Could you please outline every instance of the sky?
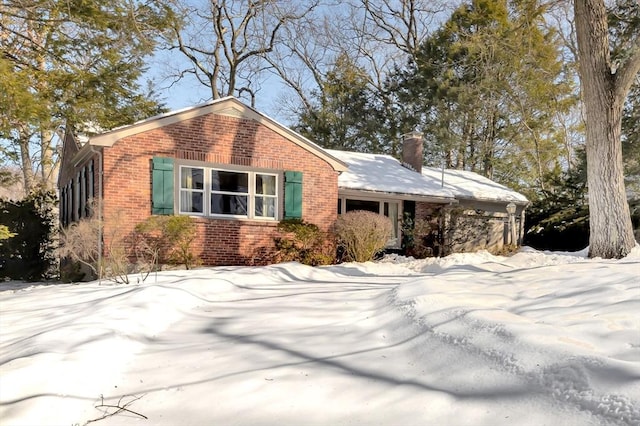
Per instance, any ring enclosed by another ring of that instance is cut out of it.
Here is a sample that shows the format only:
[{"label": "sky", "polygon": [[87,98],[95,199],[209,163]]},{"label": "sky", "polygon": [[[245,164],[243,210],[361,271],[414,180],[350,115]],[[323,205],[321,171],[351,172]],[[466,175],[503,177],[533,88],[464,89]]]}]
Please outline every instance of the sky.
[{"label": "sky", "polygon": [[116,285],[110,282],[53,285],[12,282],[0,283],[0,423],[4,425],[85,425],[96,419],[102,425],[273,425],[640,425],[640,249],[639,245],[623,260],[587,259],[585,251],[574,253],[541,252],[525,247],[509,258],[483,252],[420,260],[391,255],[377,262],[343,264],[316,268],[290,263],[259,267],[223,267],[165,271],[145,278],[132,275],[132,285]]},{"label": "sky", "polygon": [[[151,80],[153,87],[160,99],[170,111],[173,111],[201,104],[211,100],[211,90],[201,83],[192,75],[188,75],[177,81],[172,77],[180,70],[192,67],[178,51],[160,51],[153,57],[149,59],[148,69],[142,78],[142,87],[146,87],[146,81]],[[285,89],[282,83],[275,76],[264,73],[266,81],[260,84],[260,89],[257,93],[256,100],[256,109],[262,113],[284,124],[289,125],[287,116],[281,113],[276,101],[280,93]],[[245,98],[242,102],[250,104]]]}]

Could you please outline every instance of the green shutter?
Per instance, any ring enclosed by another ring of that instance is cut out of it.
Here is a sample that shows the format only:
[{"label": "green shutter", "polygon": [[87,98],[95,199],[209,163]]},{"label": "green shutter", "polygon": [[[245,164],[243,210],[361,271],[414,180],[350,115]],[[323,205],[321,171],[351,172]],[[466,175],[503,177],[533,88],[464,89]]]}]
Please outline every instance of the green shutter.
[{"label": "green shutter", "polygon": [[174,167],[172,158],[156,157],[153,158],[152,181],[152,214],[165,215],[172,215],[174,204]]},{"label": "green shutter", "polygon": [[284,216],[285,219],[302,218],[302,172],[288,171],[284,171],[285,181]]}]

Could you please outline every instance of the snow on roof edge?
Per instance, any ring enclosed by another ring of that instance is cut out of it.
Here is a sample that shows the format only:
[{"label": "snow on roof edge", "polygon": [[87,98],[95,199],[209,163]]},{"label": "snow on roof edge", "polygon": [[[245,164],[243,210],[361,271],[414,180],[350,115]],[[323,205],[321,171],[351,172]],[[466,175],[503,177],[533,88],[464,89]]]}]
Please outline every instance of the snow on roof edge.
[{"label": "snow on roof edge", "polygon": [[[449,188],[457,198],[462,199],[492,202],[513,202],[519,204],[529,204],[528,198],[522,194],[512,189],[493,180],[474,172],[464,170],[452,169],[444,169],[444,186]],[[427,176],[433,179],[435,174],[442,175],[442,168],[424,166],[422,174]]]}]

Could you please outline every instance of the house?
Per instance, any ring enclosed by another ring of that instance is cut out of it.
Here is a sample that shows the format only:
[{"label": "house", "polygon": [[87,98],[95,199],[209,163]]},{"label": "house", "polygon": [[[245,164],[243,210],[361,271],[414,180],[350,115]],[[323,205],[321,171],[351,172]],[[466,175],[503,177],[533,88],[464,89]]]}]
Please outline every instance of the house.
[{"label": "house", "polygon": [[389,217],[394,221],[395,235],[389,247],[400,248],[403,216],[427,217],[459,203],[452,186],[443,187],[439,181],[420,171],[422,160],[422,139],[413,133],[405,138],[404,156],[412,165],[408,167],[389,156],[325,150],[304,137],[232,97],[227,97],[189,108],[160,115],[83,139],[74,135],[73,129],[67,129],[58,184],[60,193],[60,221],[63,226],[92,215],[103,222],[101,243],[106,247],[115,239],[114,235],[132,236],[136,225],[152,215],[190,215],[196,223],[197,237],[193,245],[195,253],[205,265],[239,265],[253,263],[273,251],[279,220],[297,218],[315,224],[324,231],[330,231],[339,214],[356,209],[374,210]]},{"label": "house", "polygon": [[337,187],[338,174],[346,170],[346,165],[310,141],[233,98],[224,98],[194,107],[161,115],[90,137],[82,146],[70,135],[66,137],[58,186],[60,191],[60,219],[63,226],[89,215],[89,200],[94,199],[98,217],[104,221],[102,244],[108,246],[115,233],[127,236],[133,234],[135,226],[151,215],[185,214],[195,218],[198,236],[194,244],[195,252],[206,265],[220,264],[233,265],[251,263],[260,250],[271,248],[279,220],[286,218],[303,218],[328,231],[336,219]]},{"label": "house", "polygon": [[[391,156],[386,155],[327,150],[330,154],[344,162],[349,168],[338,177],[338,213],[354,210],[367,210],[377,212],[391,218],[394,225],[394,236],[387,248],[398,249],[401,245],[401,230],[404,219],[421,219],[432,223],[437,232],[432,243],[443,246],[433,254],[441,255],[453,252],[476,251],[480,249],[497,250],[510,243],[517,245],[522,241],[525,209],[529,202],[525,196],[474,172],[422,166],[423,148],[422,134],[416,132],[403,135],[402,163]],[[507,209],[508,204],[513,204],[514,212],[510,219]],[[515,231],[515,237],[509,235],[510,227]]]},{"label": "house", "polygon": [[355,210],[363,210],[372,211],[389,217],[393,224],[393,236],[386,247],[393,249],[400,249],[402,241],[402,225],[406,212],[412,216],[425,217],[431,212],[457,203],[453,194],[450,190],[441,188],[439,184],[415,171],[404,166],[397,160],[389,155],[360,153],[331,150],[327,150],[330,154],[347,164],[348,169],[340,174],[338,181],[338,199],[337,210],[338,214]]}]

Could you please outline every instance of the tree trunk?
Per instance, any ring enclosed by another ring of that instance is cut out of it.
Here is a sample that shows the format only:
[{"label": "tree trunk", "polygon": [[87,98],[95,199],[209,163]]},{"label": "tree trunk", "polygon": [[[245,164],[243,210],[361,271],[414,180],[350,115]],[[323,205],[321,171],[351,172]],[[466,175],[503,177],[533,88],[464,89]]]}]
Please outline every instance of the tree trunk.
[{"label": "tree trunk", "polygon": [[31,159],[29,146],[30,140],[30,135],[21,132],[18,137],[19,137],[19,141],[18,141],[20,149],[21,161],[24,183],[24,189],[25,195],[29,194],[35,187],[35,176],[34,176],[32,159]]},{"label": "tree trunk", "polygon": [[53,148],[51,144],[53,137],[53,132],[49,129],[43,129],[41,133],[40,144],[41,157],[40,164],[40,180],[44,189],[49,190],[54,190],[56,187],[56,180],[57,174],[55,173],[57,168],[55,162]]},{"label": "tree trunk", "polygon": [[605,96],[588,99],[585,94],[586,117],[588,122],[587,129],[587,164],[590,224],[589,257],[620,258],[626,256],[635,245],[629,207],[624,184],[621,144],[621,115],[622,103],[610,102]]},{"label": "tree trunk", "polygon": [[627,255],[635,245],[629,207],[626,196],[624,183],[621,141],[621,115],[626,92],[621,94],[619,77],[612,70],[610,58],[606,9],[602,0],[575,0],[575,16],[579,55],[579,65],[581,85],[586,115],[587,164],[590,224],[589,257],[621,258]]}]

